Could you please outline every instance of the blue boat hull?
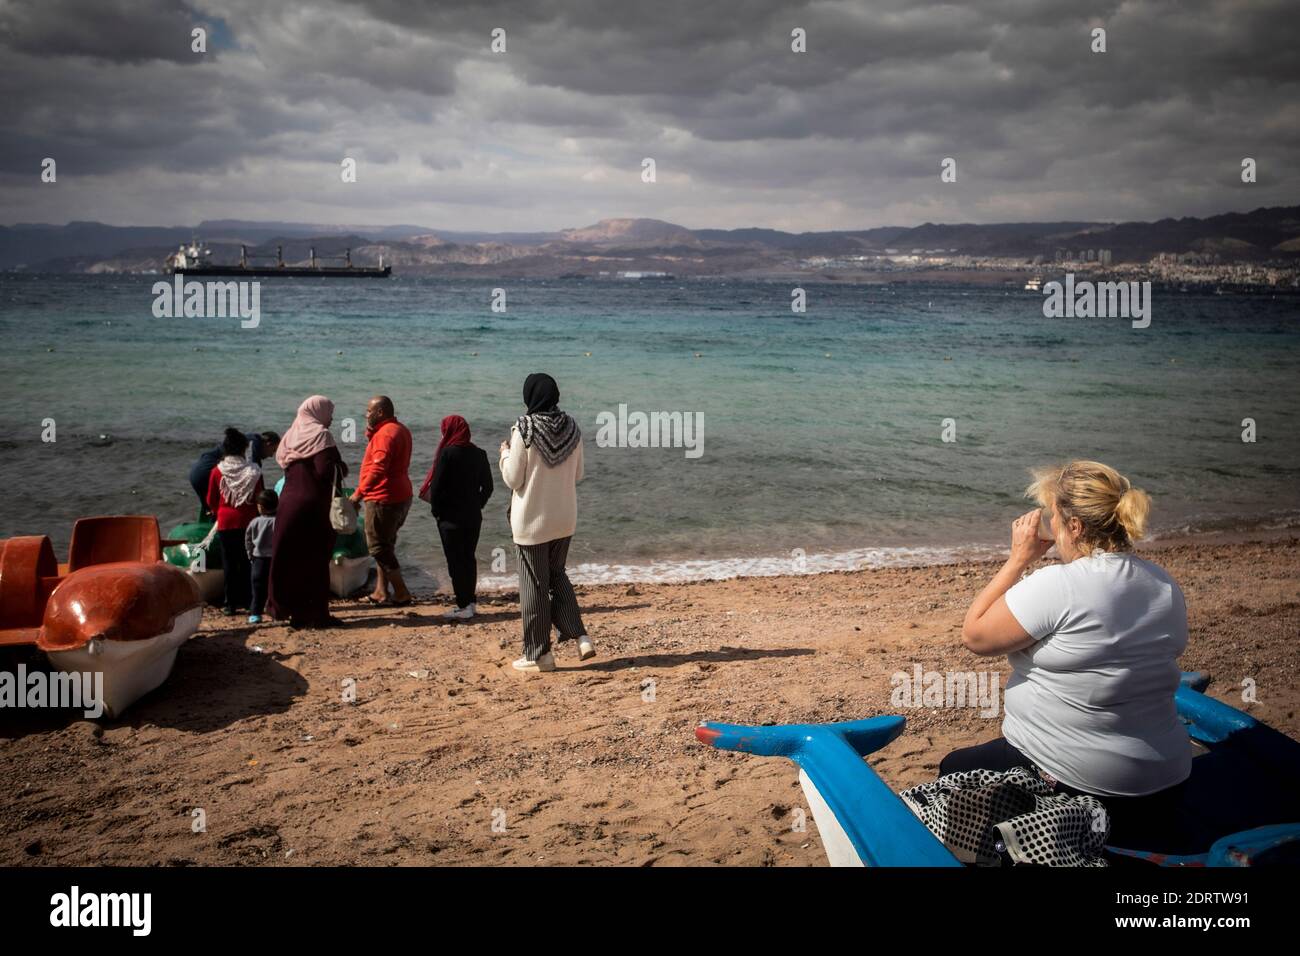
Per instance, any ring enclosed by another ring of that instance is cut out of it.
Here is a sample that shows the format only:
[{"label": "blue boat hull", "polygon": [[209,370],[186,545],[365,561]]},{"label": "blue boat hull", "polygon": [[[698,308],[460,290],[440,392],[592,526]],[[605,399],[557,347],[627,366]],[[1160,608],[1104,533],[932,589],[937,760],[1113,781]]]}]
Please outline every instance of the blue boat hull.
[{"label": "blue boat hull", "polygon": [[[1182,801],[1160,833],[1154,833],[1140,846],[1108,847],[1108,856],[1115,862],[1141,861],[1165,866],[1238,866],[1297,861],[1300,853],[1300,816],[1294,795],[1300,791],[1300,744],[1239,710],[1199,692],[1209,680],[1200,674],[1185,674],[1174,699],[1196,754]],[[863,759],[903,733],[905,717],[893,715],[843,723],[765,726],[706,723],[696,729],[697,738],[715,748],[790,759],[799,766],[801,781],[832,865],[907,866],[961,866]]]}]

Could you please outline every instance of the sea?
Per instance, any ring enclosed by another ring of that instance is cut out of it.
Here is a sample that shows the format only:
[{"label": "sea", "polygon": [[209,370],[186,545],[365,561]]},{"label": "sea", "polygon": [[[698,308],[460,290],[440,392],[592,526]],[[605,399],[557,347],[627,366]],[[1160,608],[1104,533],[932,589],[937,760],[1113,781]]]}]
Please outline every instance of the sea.
[{"label": "sea", "polygon": [[[1300,528],[1300,296],[1220,295],[1155,290],[1147,329],[1123,319],[1045,318],[1042,294],[1008,286],[677,279],[488,279],[395,277],[389,280],[263,279],[254,329],[234,317],[155,317],[155,275],[55,275],[0,273],[0,535],[47,534],[62,557],[76,517],[95,514],[154,513],[166,529],[195,516],[198,502],[186,479],[196,455],[219,442],[224,426],[284,432],[303,398],[320,392],[336,402],[335,433],[354,475],[364,451],[364,408],[373,394],[388,394],[415,438],[411,477],[417,487],[431,461],[441,417],[461,413],[491,458],[522,408],[521,383],[529,372],[549,371],[585,435],[586,478],[579,487],[579,526],[569,556],[574,579],[581,582],[678,581],[939,563],[1003,553],[1033,467],[1081,457],[1108,462],[1153,496],[1153,536]],[[513,586],[516,566],[506,518],[507,494],[501,483],[485,509],[479,555],[485,588]],[[402,533],[399,554],[425,587],[448,584],[434,520],[418,501]],[[666,432],[660,447],[640,447],[636,428],[621,441],[609,421],[675,411],[699,433]],[[791,310],[794,285],[804,288],[806,312]],[[268,485],[281,474],[267,462]]]}]

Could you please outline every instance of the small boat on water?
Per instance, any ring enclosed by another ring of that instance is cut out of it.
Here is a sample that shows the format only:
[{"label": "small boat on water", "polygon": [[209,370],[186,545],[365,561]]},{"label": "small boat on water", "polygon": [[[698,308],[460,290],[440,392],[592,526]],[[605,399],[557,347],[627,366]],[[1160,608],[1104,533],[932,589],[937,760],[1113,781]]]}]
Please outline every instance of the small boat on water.
[{"label": "small boat on water", "polygon": [[1042,284],[1043,280],[1042,276],[1035,276],[1028,279],[1024,287],[1024,290],[1037,292],[1041,291]]},{"label": "small boat on water", "polygon": [[[1300,811],[1294,796],[1300,786],[1300,743],[1238,710],[1200,692],[1210,679],[1200,673],[1185,673],[1174,697],[1178,712],[1187,729],[1193,754],[1192,771],[1176,809],[1161,833],[1152,833],[1142,846],[1106,846],[1107,862],[1136,862],[1169,867],[1240,866],[1300,862]],[[718,749],[791,759],[799,768],[799,778],[831,866],[960,866],[957,859],[884,782],[864,759],[901,735],[907,722],[903,716],[891,715],[844,723],[762,726],[704,723],[695,730],[697,739]]]},{"label": "small boat on water", "polygon": [[203,609],[197,584],[183,572],[162,561],[163,543],[153,516],[104,516],[79,519],[74,526],[67,565],[58,565],[48,536],[24,536],[0,540],[0,648],[33,646],[45,653],[54,669],[66,674],[92,674],[101,677],[103,715],[115,718],[140,697],[163,683],[171,672],[180,646],[197,632]]}]

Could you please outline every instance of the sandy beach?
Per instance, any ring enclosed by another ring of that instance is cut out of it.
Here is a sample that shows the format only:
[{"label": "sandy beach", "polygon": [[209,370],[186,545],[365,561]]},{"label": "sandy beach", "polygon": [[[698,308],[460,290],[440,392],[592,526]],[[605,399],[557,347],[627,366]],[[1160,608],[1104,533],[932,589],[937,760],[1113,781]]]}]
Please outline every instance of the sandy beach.
[{"label": "sandy beach", "polygon": [[[337,603],[345,628],[297,633],[280,626],[248,627],[208,610],[200,633],[182,651],[171,679],[117,721],[98,724],[67,713],[8,712],[0,725],[0,755],[7,781],[0,795],[0,863],[7,865],[513,865],[826,865],[811,813],[804,833],[790,826],[805,806],[792,763],[707,750],[691,733],[702,719],[760,723],[846,720],[890,712],[891,673],[921,669],[1010,672],[1002,658],[978,659],[959,645],[961,616],[997,565],[967,564],[671,585],[608,585],[578,589],[599,657],[580,665],[571,645],[557,649],[558,672],[523,676],[508,667],[519,646],[516,596],[491,596],[474,623],[443,623],[444,597],[402,611]],[[1252,541],[1186,540],[1145,552],[1173,572],[1187,595],[1192,636],[1181,666],[1213,674],[1210,692],[1300,739],[1300,549],[1294,536]],[[871,760],[894,789],[931,779],[948,750],[998,736],[999,723],[970,708],[910,709],[907,733]],[[1259,701],[1242,705],[1242,679],[1253,679]],[[343,699],[355,680],[355,704]]]}]

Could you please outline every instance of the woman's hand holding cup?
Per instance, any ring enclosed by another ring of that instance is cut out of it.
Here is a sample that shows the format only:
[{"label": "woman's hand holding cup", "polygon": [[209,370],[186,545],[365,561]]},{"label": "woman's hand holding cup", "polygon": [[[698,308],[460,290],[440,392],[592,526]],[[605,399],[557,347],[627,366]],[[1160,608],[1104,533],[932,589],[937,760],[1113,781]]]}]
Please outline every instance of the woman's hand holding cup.
[{"label": "woman's hand holding cup", "polygon": [[1040,509],[1034,509],[1022,515],[1013,522],[1012,529],[1011,557],[1016,563],[1027,566],[1039,560],[1053,545],[1055,541],[1045,540],[1040,536]]}]

